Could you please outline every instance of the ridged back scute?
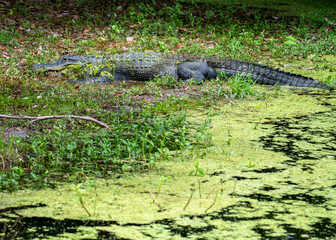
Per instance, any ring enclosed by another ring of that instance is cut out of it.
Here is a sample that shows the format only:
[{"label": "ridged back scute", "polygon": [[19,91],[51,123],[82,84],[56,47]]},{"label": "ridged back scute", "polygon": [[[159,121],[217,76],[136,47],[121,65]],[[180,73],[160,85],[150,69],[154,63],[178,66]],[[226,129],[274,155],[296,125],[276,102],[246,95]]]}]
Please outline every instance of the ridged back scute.
[{"label": "ridged back scute", "polygon": [[128,52],[124,53],[112,55],[106,58],[106,62],[110,62],[116,66],[115,69],[116,69],[115,74],[124,78],[128,78],[133,80],[144,81],[152,79],[156,76],[164,76],[169,75],[177,78],[177,63],[183,63],[192,59],[196,59],[194,55],[183,55],[169,54],[154,52]]}]

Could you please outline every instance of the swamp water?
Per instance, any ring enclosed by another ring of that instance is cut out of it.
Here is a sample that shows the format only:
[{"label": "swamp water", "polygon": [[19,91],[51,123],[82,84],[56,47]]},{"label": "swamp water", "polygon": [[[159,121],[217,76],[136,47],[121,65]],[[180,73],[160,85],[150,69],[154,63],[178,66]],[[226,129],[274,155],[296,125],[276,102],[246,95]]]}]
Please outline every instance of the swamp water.
[{"label": "swamp water", "polygon": [[[271,97],[266,100],[247,100],[234,103],[219,104],[212,109],[212,121],[208,132],[212,132],[213,146],[206,149],[175,155],[168,161],[158,162],[156,168],[149,172],[138,174],[126,174],[120,178],[111,180],[92,180],[80,185],[60,184],[55,189],[37,190],[24,190],[11,193],[0,193],[0,236],[4,239],[179,239],[187,238],[194,239],[336,239],[336,100],[335,93],[319,90],[304,92],[289,88],[282,88],[278,97]],[[190,112],[190,120],[203,122],[206,114],[198,112]],[[204,172],[206,176],[190,176],[189,172],[196,171],[197,164]],[[83,199],[83,207],[78,199]],[[155,197],[155,203],[151,194]]]}]

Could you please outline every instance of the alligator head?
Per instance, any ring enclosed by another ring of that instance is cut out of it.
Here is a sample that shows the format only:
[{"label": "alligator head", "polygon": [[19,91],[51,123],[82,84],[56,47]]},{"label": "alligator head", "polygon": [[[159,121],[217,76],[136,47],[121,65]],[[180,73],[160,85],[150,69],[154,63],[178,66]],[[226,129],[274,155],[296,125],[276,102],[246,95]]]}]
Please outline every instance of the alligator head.
[{"label": "alligator head", "polygon": [[31,68],[32,70],[43,71],[54,70],[52,71],[62,70],[66,68],[67,66],[72,65],[76,65],[80,64],[91,63],[97,60],[98,59],[93,56],[89,57],[82,57],[75,54],[70,54],[72,55],[67,55],[63,56],[55,62],[54,63],[38,64],[33,64]]}]

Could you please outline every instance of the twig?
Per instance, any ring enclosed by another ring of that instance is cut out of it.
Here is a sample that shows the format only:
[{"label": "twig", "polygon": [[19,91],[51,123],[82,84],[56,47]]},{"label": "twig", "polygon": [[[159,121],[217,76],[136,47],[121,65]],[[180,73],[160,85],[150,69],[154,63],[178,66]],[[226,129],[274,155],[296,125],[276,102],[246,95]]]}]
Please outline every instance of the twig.
[{"label": "twig", "polygon": [[0,1],[2,3],[6,5],[6,6],[10,6],[11,4],[8,2],[4,1]]},{"label": "twig", "polygon": [[236,193],[237,179],[235,178],[234,184],[234,188],[232,194],[231,192],[231,196],[236,196],[237,194]]},{"label": "twig", "polygon": [[198,177],[198,181],[199,193],[199,199],[200,197],[199,205],[201,208],[202,202],[202,197],[201,184],[200,180]]},{"label": "twig", "polygon": [[221,180],[218,185],[209,192],[205,198],[208,198],[212,192],[213,192],[218,189],[219,185],[223,184],[225,181],[226,180]]},{"label": "twig", "polygon": [[188,200],[188,201],[183,209],[183,210],[187,210],[186,209],[190,202],[192,198],[193,194],[195,190],[196,189],[192,189],[192,192]]},{"label": "twig", "polygon": [[326,18],[325,19],[325,20],[328,24],[336,26],[336,23],[334,23],[330,21]]},{"label": "twig", "polygon": [[5,169],[5,164],[3,156],[0,154],[0,156],[2,160],[2,173]]},{"label": "twig", "polygon": [[199,192],[199,196],[201,200],[202,198],[201,185],[200,179],[198,179]]},{"label": "twig", "polygon": [[15,114],[19,114],[18,113],[16,109],[16,100],[18,96],[18,91],[17,94],[14,96],[13,101],[13,109],[15,113]]},{"label": "twig", "polygon": [[211,194],[212,193],[217,190],[218,186],[217,186],[211,190],[207,195],[205,198],[207,199]]},{"label": "twig", "polygon": [[160,211],[163,211],[163,209],[160,204],[156,199],[154,195],[152,194],[150,190],[149,191],[149,192],[153,200],[157,205],[159,207]]},{"label": "twig", "polygon": [[213,203],[205,210],[205,212],[206,214],[208,210],[209,210],[215,205],[217,197],[218,192],[216,192],[215,198]]},{"label": "twig", "polygon": [[79,200],[83,209],[84,209],[89,216],[90,218],[92,216],[85,206],[84,205],[82,198],[79,198]]},{"label": "twig", "polygon": [[91,117],[87,116],[66,115],[58,115],[42,116],[38,117],[34,116],[22,116],[4,115],[0,115],[0,118],[15,119],[28,119],[32,120],[26,125],[29,125],[34,122],[42,120],[54,119],[69,118],[75,118],[83,120],[85,120],[97,123],[97,124],[102,126],[106,128],[109,128],[109,126]]}]

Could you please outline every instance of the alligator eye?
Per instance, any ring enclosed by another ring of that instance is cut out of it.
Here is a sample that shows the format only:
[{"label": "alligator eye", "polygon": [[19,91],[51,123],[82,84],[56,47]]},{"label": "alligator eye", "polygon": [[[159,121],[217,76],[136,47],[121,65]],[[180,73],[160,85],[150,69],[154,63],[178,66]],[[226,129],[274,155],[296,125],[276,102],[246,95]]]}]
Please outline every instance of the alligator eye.
[{"label": "alligator eye", "polygon": [[64,58],[64,60],[63,58],[61,62],[75,62],[78,60],[71,58]]}]

